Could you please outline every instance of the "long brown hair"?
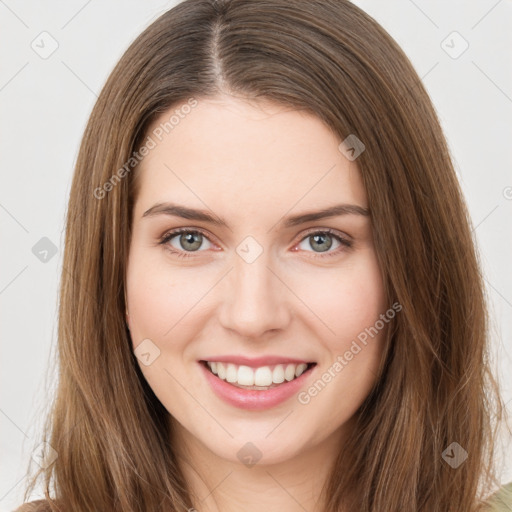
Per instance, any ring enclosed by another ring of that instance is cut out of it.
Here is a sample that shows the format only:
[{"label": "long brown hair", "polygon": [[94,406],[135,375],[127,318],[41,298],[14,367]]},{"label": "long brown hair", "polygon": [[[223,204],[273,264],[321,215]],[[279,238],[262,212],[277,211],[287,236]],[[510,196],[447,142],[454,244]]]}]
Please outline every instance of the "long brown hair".
[{"label": "long brown hair", "polygon": [[[25,494],[25,500],[40,475],[44,475],[46,500],[39,502],[41,510],[75,511],[185,511],[193,504],[173,449],[168,412],[151,391],[138,366],[124,320],[125,308],[124,284],[137,172],[135,156],[146,139],[151,122],[170,108],[227,92],[250,101],[265,100],[311,112],[325,122],[342,140],[354,133],[366,146],[357,161],[367,191],[376,249],[389,303],[400,302],[403,311],[395,317],[376,384],[357,414],[357,424],[340,455],[324,489],[328,512],[354,506],[361,512],[408,511],[475,511],[497,481],[493,462],[497,420],[502,416],[502,403],[489,361],[488,324],[483,282],[470,221],[442,131],[430,99],[412,65],[393,39],[368,15],[346,0],[186,0],[161,16],[134,41],[113,70],[94,107],[82,141],[70,194],[60,295],[58,342],[59,383],[42,438],[58,453],[54,463],[37,472]],[[456,469],[442,455],[455,441],[467,454],[467,459]]]}]

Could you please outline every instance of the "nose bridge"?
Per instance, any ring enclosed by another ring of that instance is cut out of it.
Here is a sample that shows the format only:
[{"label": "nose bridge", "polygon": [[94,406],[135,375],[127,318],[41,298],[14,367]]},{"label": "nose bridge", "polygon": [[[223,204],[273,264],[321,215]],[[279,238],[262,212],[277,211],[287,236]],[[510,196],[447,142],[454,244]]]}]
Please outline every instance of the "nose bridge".
[{"label": "nose bridge", "polygon": [[240,244],[233,259],[233,269],[226,280],[220,318],[224,327],[236,331],[241,335],[249,337],[257,337],[263,335],[266,330],[282,329],[289,319],[289,312],[287,308],[283,286],[270,269],[272,265],[269,251],[259,250],[260,254],[255,256],[256,247],[249,245]]}]

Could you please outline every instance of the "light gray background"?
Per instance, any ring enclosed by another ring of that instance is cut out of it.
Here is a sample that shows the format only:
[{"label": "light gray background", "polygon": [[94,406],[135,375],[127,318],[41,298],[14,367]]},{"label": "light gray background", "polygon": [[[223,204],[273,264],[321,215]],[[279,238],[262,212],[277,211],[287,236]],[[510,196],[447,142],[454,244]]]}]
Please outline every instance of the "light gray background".
[{"label": "light gray background", "polygon": [[[0,121],[1,186],[0,191],[0,219],[2,230],[0,277],[1,330],[0,419],[0,511],[10,511],[21,503],[26,466],[37,441],[47,398],[56,386],[55,375],[45,381],[45,372],[55,352],[57,295],[61,267],[65,210],[78,147],[89,114],[105,80],[128,45],[151,21],[178,2],[119,0],[50,0],[43,2],[12,0],[0,0]],[[472,216],[484,267],[492,311],[493,329],[493,353],[504,387],[504,399],[512,406],[512,346],[511,325],[512,309],[511,242],[512,184],[511,162],[512,78],[511,74],[512,4],[510,0],[437,1],[417,0],[359,0],[355,2],[384,26],[408,54],[431,96],[441,119]],[[42,263],[31,250],[42,237],[48,237],[58,250],[55,256]],[[47,31],[59,45],[54,53],[44,60],[30,45],[48,50],[52,41],[41,32]],[[501,482],[512,481],[512,467],[505,465]],[[456,59],[465,42],[452,32],[457,31],[470,47]],[[510,445],[504,457],[512,460]]]}]

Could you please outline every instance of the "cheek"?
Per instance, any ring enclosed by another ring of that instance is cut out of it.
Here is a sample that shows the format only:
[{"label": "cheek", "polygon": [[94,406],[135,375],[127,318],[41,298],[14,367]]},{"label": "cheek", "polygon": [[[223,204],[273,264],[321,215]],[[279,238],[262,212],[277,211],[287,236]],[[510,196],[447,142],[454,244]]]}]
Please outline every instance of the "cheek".
[{"label": "cheek", "polygon": [[[382,277],[376,259],[372,253],[360,259],[352,266],[345,266],[323,282],[325,293],[319,293],[317,286],[314,293],[309,296],[311,307],[331,330],[330,334],[321,337],[321,342],[325,349],[316,380],[299,394],[297,401],[307,407],[314,407],[318,417],[324,418],[327,423],[334,426],[342,425],[352,417],[368,395],[376,381],[384,347],[383,342],[389,323],[394,316],[389,314],[390,309],[386,301]],[[320,435],[324,426],[318,426]],[[381,320],[383,314],[386,321]]]},{"label": "cheek", "polygon": [[186,287],[176,280],[176,272],[173,276],[167,267],[162,266],[162,262],[152,258],[152,254],[135,248],[130,254],[126,280],[128,309],[130,317],[130,330],[134,347],[145,338],[160,340],[186,312],[184,307],[193,299],[187,296],[192,293],[193,286]]},{"label": "cheek", "polygon": [[335,344],[339,343],[342,347],[366,328],[374,325],[380,314],[385,313],[387,306],[385,298],[382,276],[373,252],[368,251],[346,264],[326,272],[318,272],[315,279],[307,275],[301,278],[301,296],[307,297],[306,305],[316,314],[321,331],[327,335],[323,339],[330,340]]},{"label": "cheek", "polygon": [[134,349],[143,339],[150,339],[168,353],[183,351],[186,344],[185,340],[190,339],[205,320],[210,311],[205,308],[205,304],[212,298],[211,292],[219,278],[218,274],[214,273],[211,268],[188,267],[184,265],[181,269],[177,264],[170,264],[163,251],[135,247],[130,255],[126,280],[128,308],[130,317],[130,332]]}]

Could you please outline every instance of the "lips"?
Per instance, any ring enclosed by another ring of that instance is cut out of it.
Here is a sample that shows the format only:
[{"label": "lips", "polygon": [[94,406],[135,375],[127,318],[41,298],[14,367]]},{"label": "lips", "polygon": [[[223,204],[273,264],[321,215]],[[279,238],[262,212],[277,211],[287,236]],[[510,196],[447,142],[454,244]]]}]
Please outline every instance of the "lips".
[{"label": "lips", "polygon": [[[316,364],[305,360],[278,356],[254,358],[250,359],[242,356],[213,356],[207,360],[199,360],[198,362],[204,376],[217,396],[232,406],[248,410],[261,410],[274,407],[291,398],[310,379]],[[290,370],[295,368],[296,372],[292,377]],[[217,373],[221,368],[221,376]],[[275,375],[280,375],[277,379]]]}]

